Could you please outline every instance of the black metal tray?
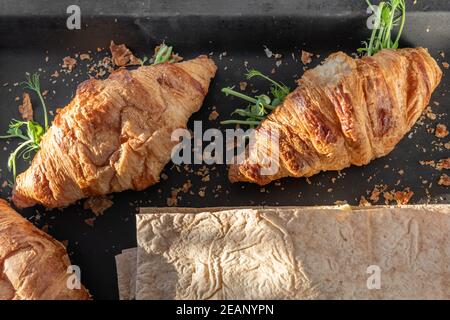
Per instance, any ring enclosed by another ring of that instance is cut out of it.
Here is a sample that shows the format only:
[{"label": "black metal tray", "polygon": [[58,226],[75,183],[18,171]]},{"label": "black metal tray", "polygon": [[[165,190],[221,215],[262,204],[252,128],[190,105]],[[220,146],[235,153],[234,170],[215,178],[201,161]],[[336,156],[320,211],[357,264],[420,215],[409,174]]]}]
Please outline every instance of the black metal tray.
[{"label": "black metal tray", "polygon": [[[246,69],[243,62],[268,74],[275,67],[277,79],[293,87],[295,79],[301,76],[304,69],[298,54],[303,49],[318,55],[308,67],[313,67],[329,54],[338,49],[352,54],[369,33],[364,24],[367,18],[365,2],[353,0],[339,1],[242,0],[224,1],[88,1],[79,1],[82,17],[82,30],[69,31],[66,27],[66,8],[72,3],[68,1],[31,1],[3,0],[0,4],[0,132],[6,130],[10,118],[19,118],[17,96],[21,97],[23,89],[13,84],[24,80],[24,73],[40,71],[42,88],[49,91],[46,101],[52,110],[66,105],[74,94],[77,84],[88,78],[85,67],[80,66],[70,75],[62,77],[53,85],[50,73],[59,69],[63,57],[92,50],[92,56],[105,56],[108,50],[98,53],[96,47],[108,47],[111,40],[126,44],[139,56],[151,53],[155,45],[166,40],[185,58],[211,53],[219,68],[203,108],[191,117],[190,128],[193,120],[203,120],[204,128],[214,127],[225,128],[218,122],[227,118],[239,102],[223,95],[220,91],[222,87],[237,84],[243,79]],[[82,280],[96,299],[114,299],[118,297],[117,290],[114,256],[123,249],[135,246],[135,214],[139,206],[165,206],[172,187],[180,187],[190,178],[193,194],[182,194],[177,206],[200,207],[269,205],[309,205],[330,204],[344,200],[351,204],[358,204],[360,197],[377,184],[387,184],[389,190],[410,187],[414,194],[410,203],[449,203],[448,189],[436,184],[441,172],[430,167],[417,164],[421,160],[437,160],[450,156],[449,151],[432,144],[438,139],[426,131],[439,123],[449,124],[446,107],[450,104],[448,71],[444,70],[444,78],[431,99],[440,105],[433,107],[434,112],[442,115],[434,121],[427,119],[413,129],[411,138],[405,137],[391,154],[363,167],[353,167],[343,171],[322,173],[311,178],[309,183],[303,179],[286,179],[262,188],[255,185],[228,183],[226,165],[210,166],[210,182],[203,182],[195,172],[202,166],[192,166],[193,172],[179,171],[170,163],[165,169],[168,179],[142,192],[125,192],[114,195],[114,204],[104,215],[97,218],[93,227],[83,221],[94,216],[80,204],[62,210],[46,211],[40,207],[20,211],[41,227],[47,224],[49,233],[59,240],[68,240],[68,251],[73,263],[81,266]],[[433,1],[407,1],[408,15],[401,46],[424,46],[441,62],[445,60],[437,53],[442,50],[450,57],[450,1],[437,0]],[[0,184],[11,177],[6,168],[7,158],[13,144],[0,141]],[[263,45],[284,56],[281,67],[276,67],[274,59],[266,58]],[[214,105],[220,115],[217,121],[207,121]],[[10,197],[10,188],[3,188],[0,192],[2,198]],[[200,197],[197,191],[206,186],[206,197]],[[36,114],[40,120],[38,102],[33,95]],[[266,86],[256,81],[253,86],[262,89]],[[222,189],[213,193],[219,184]]]}]

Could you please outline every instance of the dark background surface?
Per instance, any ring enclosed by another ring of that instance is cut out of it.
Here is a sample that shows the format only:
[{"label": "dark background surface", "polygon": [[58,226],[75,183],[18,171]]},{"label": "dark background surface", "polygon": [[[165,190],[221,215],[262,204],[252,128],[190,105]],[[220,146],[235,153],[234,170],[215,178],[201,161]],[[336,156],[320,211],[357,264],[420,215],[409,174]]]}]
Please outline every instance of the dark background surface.
[{"label": "dark background surface", "polygon": [[[302,49],[319,55],[308,67],[316,65],[336,49],[353,54],[370,32],[366,28],[366,5],[364,1],[242,1],[20,1],[3,0],[0,5],[0,133],[6,131],[10,118],[19,118],[17,96],[22,97],[23,88],[13,84],[23,81],[25,72],[40,72],[42,90],[50,90],[45,100],[52,111],[67,104],[73,96],[77,85],[88,78],[86,62],[79,62],[72,74],[60,76],[54,84],[49,74],[61,69],[62,57],[90,51],[95,60],[109,54],[108,49],[97,54],[96,47],[108,48],[110,40],[128,45],[137,56],[151,55],[154,47],[164,40],[171,45],[186,59],[210,52],[218,67],[218,72],[202,109],[191,117],[189,128],[194,120],[203,120],[203,128],[226,128],[218,122],[228,118],[233,108],[246,106],[239,101],[224,96],[220,91],[223,86],[238,85],[244,78],[246,60],[249,68],[256,68],[267,74],[275,67],[274,78],[294,88],[294,81],[304,72],[299,57]],[[142,192],[124,192],[113,196],[114,205],[95,221],[92,227],[84,222],[94,215],[80,204],[62,210],[46,211],[40,207],[19,211],[41,227],[46,226],[49,233],[59,240],[68,240],[68,249],[72,262],[80,266],[82,271],[82,280],[96,299],[118,298],[114,258],[122,249],[135,246],[135,214],[139,206],[165,206],[172,188],[182,186],[189,178],[192,182],[192,194],[180,194],[178,206],[191,207],[269,205],[308,205],[331,204],[342,200],[354,205],[377,184],[386,184],[389,190],[402,190],[409,186],[414,193],[410,203],[449,203],[448,188],[436,185],[441,172],[427,166],[418,165],[419,160],[438,160],[449,156],[449,150],[439,147],[436,142],[449,142],[449,137],[440,140],[426,131],[439,123],[449,124],[447,113],[450,98],[448,92],[450,79],[445,69],[443,80],[431,99],[440,103],[432,109],[439,117],[434,121],[427,119],[413,129],[411,137],[405,137],[389,156],[374,161],[365,167],[354,167],[338,172],[321,173],[311,178],[309,184],[303,179],[286,179],[262,188],[255,185],[231,184],[227,181],[226,165],[209,166],[211,182],[206,183],[194,172],[202,166],[192,166],[193,172],[179,171],[170,163],[165,170],[168,178]],[[419,1],[414,5],[408,0],[408,13],[402,46],[427,46],[431,54],[441,62],[446,60],[437,53],[442,50],[450,57],[450,1]],[[82,17],[82,30],[66,30],[66,7],[71,4],[80,4]],[[6,167],[7,158],[16,142],[0,140],[0,184],[12,178]],[[281,67],[275,66],[276,60],[267,58],[264,52],[264,45],[283,56]],[[31,93],[36,119],[43,121],[37,97]],[[214,105],[221,116],[215,121],[207,121]],[[257,81],[248,81],[256,89],[267,90],[267,84]],[[0,188],[1,198],[10,198],[10,188]],[[204,198],[199,196],[197,191],[206,186]],[[27,167],[23,163],[18,172]],[[222,189],[214,193],[219,184]],[[404,175],[397,174],[402,168]]]}]

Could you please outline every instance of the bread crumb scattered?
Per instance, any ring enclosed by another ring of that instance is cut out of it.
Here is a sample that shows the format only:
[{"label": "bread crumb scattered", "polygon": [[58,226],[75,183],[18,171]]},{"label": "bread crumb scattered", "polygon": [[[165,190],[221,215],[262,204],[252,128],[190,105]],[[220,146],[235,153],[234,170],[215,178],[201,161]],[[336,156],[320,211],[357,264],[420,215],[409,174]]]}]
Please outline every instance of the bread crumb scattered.
[{"label": "bread crumb scattered", "polygon": [[245,91],[247,87],[248,83],[244,81],[239,83],[240,89],[241,91]]},{"label": "bread crumb scattered", "polygon": [[70,73],[75,67],[77,63],[76,59],[73,58],[69,56],[67,56],[63,58],[63,63],[62,67],[68,71]]},{"label": "bread crumb scattered", "polygon": [[132,52],[125,46],[125,44],[116,45],[113,40],[112,42],[111,40],[110,49],[112,57],[112,61],[116,66],[120,67],[130,65],[138,65],[140,64],[140,60],[134,56]]},{"label": "bread crumb scattered", "polygon": [[84,203],[84,209],[89,209],[97,216],[101,215],[108,209],[113,205],[113,201],[109,198],[105,196],[100,196],[102,197],[92,197],[87,199]]},{"label": "bread crumb scattered", "polygon": [[436,166],[436,169],[441,170],[446,169],[446,170],[450,169],[450,158],[447,158],[443,159],[439,160],[439,161]]},{"label": "bread crumb scattered", "polygon": [[93,218],[88,218],[83,221],[88,225],[92,227],[94,226],[94,223],[96,219],[95,217],[91,217]]},{"label": "bread crumb scattered", "polygon": [[19,107],[19,111],[21,115],[23,120],[28,121],[32,121],[33,119],[33,109],[30,98],[29,94],[25,92],[24,94],[23,92],[23,99],[22,103]]},{"label": "bread crumb scattered", "polygon": [[445,186],[450,186],[450,176],[449,176],[446,174],[442,174],[440,178],[439,177],[438,185]]},{"label": "bread crumb scattered", "polygon": [[214,121],[215,120],[219,117],[219,113],[215,110],[213,110],[210,114],[208,118],[210,121]]},{"label": "bread crumb scattered", "polygon": [[436,127],[435,132],[435,136],[439,138],[443,138],[447,136],[449,133],[447,129],[446,125],[442,124],[438,124]]},{"label": "bread crumb scattered", "polygon": [[402,191],[397,191],[394,193],[394,197],[397,202],[398,205],[404,205],[408,204],[411,198],[414,194],[415,193],[411,191],[407,188],[406,190]]},{"label": "bread crumb scattered", "polygon": [[371,206],[371,203],[363,196],[362,195],[359,202],[359,206]]},{"label": "bread crumb scattered", "polygon": [[381,193],[388,188],[387,187],[387,186],[376,185],[372,191],[370,196],[369,199],[370,201],[374,202],[378,202],[380,198]]},{"label": "bread crumb scattered", "polygon": [[164,180],[168,180],[168,178],[169,178],[167,174],[163,173],[161,173],[161,178]]},{"label": "bread crumb scattered", "polygon": [[80,54],[80,60],[84,61],[85,60],[91,60],[91,59],[90,55],[85,53],[86,54]]},{"label": "bread crumb scattered", "polygon": [[310,63],[311,63],[313,54],[309,52],[302,50],[301,55],[301,60],[304,65],[306,65]]}]

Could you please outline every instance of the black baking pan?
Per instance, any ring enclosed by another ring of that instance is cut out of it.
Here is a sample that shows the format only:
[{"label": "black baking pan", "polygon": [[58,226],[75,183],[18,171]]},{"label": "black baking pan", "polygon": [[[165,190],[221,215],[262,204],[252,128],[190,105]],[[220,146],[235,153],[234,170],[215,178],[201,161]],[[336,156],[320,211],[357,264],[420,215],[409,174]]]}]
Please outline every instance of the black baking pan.
[{"label": "black baking pan", "polygon": [[[45,99],[51,110],[65,106],[72,98],[78,84],[90,77],[82,61],[70,75],[63,75],[54,83],[50,73],[60,69],[63,57],[91,51],[94,60],[109,55],[108,49],[97,53],[96,48],[107,48],[111,40],[126,44],[137,56],[150,55],[157,44],[165,41],[186,59],[209,53],[218,65],[218,71],[202,109],[191,117],[189,128],[194,120],[203,120],[203,128],[230,128],[220,125],[241,102],[224,96],[220,91],[221,87],[239,84],[244,78],[247,66],[268,73],[275,68],[273,77],[294,88],[294,81],[304,73],[299,53],[304,50],[315,54],[309,68],[318,64],[330,53],[340,50],[350,54],[355,52],[370,32],[366,27],[366,1],[282,0],[182,1],[75,1],[81,6],[81,30],[66,29],[67,9],[74,1],[32,1],[4,0],[0,2],[0,132],[6,131],[10,118],[19,118],[17,97],[22,97],[23,88],[16,84],[24,80],[25,72],[40,72],[42,89],[50,91]],[[59,240],[67,240],[69,253],[73,263],[81,267],[82,282],[89,288],[95,299],[118,299],[114,256],[123,249],[135,246],[135,212],[142,206],[165,206],[173,188],[179,188],[189,179],[192,183],[191,192],[180,193],[177,205],[181,207],[270,206],[324,205],[342,201],[355,205],[376,185],[386,185],[388,190],[403,190],[408,187],[415,193],[409,203],[449,203],[449,189],[436,184],[442,172],[418,162],[449,157],[449,151],[441,146],[450,138],[438,140],[429,130],[438,123],[449,124],[447,109],[450,103],[448,70],[444,70],[444,76],[430,103],[438,117],[434,120],[426,118],[405,137],[390,154],[363,167],[352,167],[341,172],[321,173],[309,179],[285,179],[262,188],[255,185],[228,183],[226,165],[207,166],[211,180],[205,183],[196,172],[202,165],[179,167],[169,164],[165,168],[166,179],[142,192],[124,192],[113,196],[114,205],[95,220],[93,227],[84,221],[94,215],[84,208],[82,202],[61,210],[48,211],[40,207],[19,211]],[[441,65],[445,60],[439,52],[450,54],[450,1],[407,1],[407,21],[400,46],[425,46]],[[6,163],[14,142],[0,140],[0,184],[11,179]],[[266,57],[263,46],[283,55],[282,64],[276,67],[276,59]],[[266,90],[267,86],[259,81],[250,81],[254,89]],[[216,121],[207,120],[214,106],[220,115]],[[32,95],[37,120],[41,118],[38,100]],[[2,187],[1,198],[9,198],[11,193],[10,187]],[[24,163],[19,168],[19,172],[27,167]],[[205,192],[204,198],[199,195],[200,189]]]}]

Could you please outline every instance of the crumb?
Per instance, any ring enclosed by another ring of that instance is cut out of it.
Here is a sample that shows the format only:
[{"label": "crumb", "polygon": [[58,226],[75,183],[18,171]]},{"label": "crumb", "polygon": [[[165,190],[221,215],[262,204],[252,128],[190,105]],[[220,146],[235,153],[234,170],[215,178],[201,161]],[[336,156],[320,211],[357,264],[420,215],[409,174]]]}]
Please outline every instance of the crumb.
[{"label": "crumb", "polygon": [[431,107],[427,107],[425,111],[425,115],[431,120],[436,120],[437,116],[432,110]]},{"label": "crumb", "polygon": [[411,198],[414,194],[414,192],[410,191],[408,188],[403,191],[398,191],[394,193],[394,197],[397,202],[398,205],[404,205],[408,204]]},{"label": "crumb", "polygon": [[450,169],[450,158],[445,158],[447,159],[443,159],[439,160],[439,161],[436,166],[436,169],[440,170],[447,169],[447,170]]},{"label": "crumb", "polygon": [[70,73],[75,67],[77,63],[76,59],[69,57],[71,56],[67,56],[63,58],[63,63],[62,67],[68,71]]},{"label": "crumb", "polygon": [[444,144],[444,148],[449,149],[450,149],[450,142],[448,142]]},{"label": "crumb", "polygon": [[105,211],[113,205],[113,201],[109,198],[104,196],[102,197],[92,197],[87,199],[84,203],[84,209],[90,209],[95,215],[96,216],[102,215]]},{"label": "crumb", "polygon": [[212,121],[216,120],[219,116],[219,113],[217,111],[213,110],[210,114],[208,118],[210,120],[208,121]]},{"label": "crumb", "polygon": [[435,161],[433,160],[429,160],[425,161],[421,160],[420,162],[419,160],[419,164],[423,165],[427,165],[435,168],[436,166]]},{"label": "crumb", "polygon": [[274,58],[277,59],[281,59],[282,57],[283,56],[279,53],[275,53],[277,54],[274,54]]},{"label": "crumb", "polygon": [[192,187],[192,183],[189,179],[187,182],[183,184],[183,186],[181,190],[182,191],[185,193],[187,193],[190,189]]},{"label": "crumb", "polygon": [[438,185],[446,186],[450,186],[450,176],[449,176],[446,174],[442,174],[440,178],[439,177]]},{"label": "crumb", "polygon": [[369,199],[370,201],[374,202],[378,202],[380,198],[381,193],[385,191],[383,190],[386,190],[387,186],[382,186],[376,185],[372,191],[370,196]]},{"label": "crumb", "polygon": [[449,69],[449,65],[450,66],[448,62],[442,62],[442,65],[445,69]]},{"label": "crumb", "polygon": [[245,91],[247,87],[248,83],[247,85],[247,82],[244,81],[239,83],[240,89],[241,91]]},{"label": "crumb", "polygon": [[176,206],[177,204],[177,193],[174,192],[174,190],[172,190],[171,195],[172,195],[171,197],[166,199],[167,206],[169,207]]},{"label": "crumb", "polygon": [[335,205],[340,206],[346,205],[348,204],[347,201],[343,200],[342,202],[342,200],[338,200],[334,202]]},{"label": "crumb", "polygon": [[91,59],[90,55],[85,53],[86,54],[80,54],[80,60],[84,61],[85,60],[91,60]]},{"label": "crumb", "polygon": [[94,216],[93,218],[89,218],[84,220],[84,222],[88,225],[92,227],[94,226],[94,223],[96,218]]},{"label": "crumb", "polygon": [[205,198],[205,191],[204,190],[200,190],[198,193],[199,196],[203,198],[204,196]]},{"label": "crumb", "polygon": [[178,194],[181,192],[186,193],[190,190],[192,186],[192,182],[189,180],[180,188],[172,188],[171,193],[171,197],[166,199],[167,206],[172,207],[172,206],[176,206],[178,202]]},{"label": "crumb", "polygon": [[59,72],[58,71],[54,71],[51,75],[51,77],[55,77],[55,78],[59,77]]},{"label": "crumb", "polygon": [[306,51],[302,50],[301,55],[301,60],[304,65],[306,65],[310,63],[311,63],[313,54]]},{"label": "crumb", "polygon": [[33,108],[31,102],[30,97],[28,93],[23,93],[23,100],[22,105],[19,106],[19,111],[21,115],[23,120],[28,121],[32,121],[33,119]]},{"label": "crumb", "polygon": [[446,125],[442,124],[438,124],[436,127],[435,134],[435,136],[439,138],[443,138],[447,136],[449,133],[447,129]]},{"label": "crumb", "polygon": [[168,178],[169,178],[167,174],[163,173],[162,172],[161,177],[163,180],[168,180]]},{"label": "crumb", "polygon": [[359,206],[371,206],[371,203],[363,196],[362,195],[359,202]]},{"label": "crumb", "polygon": [[264,51],[267,57],[270,58],[273,56],[273,52],[266,46],[264,46]]},{"label": "crumb", "polygon": [[132,52],[125,46],[125,44],[116,45],[113,40],[112,42],[111,40],[110,49],[112,57],[112,61],[115,65],[119,67],[131,65],[138,65],[140,64],[140,60],[134,56]]}]

